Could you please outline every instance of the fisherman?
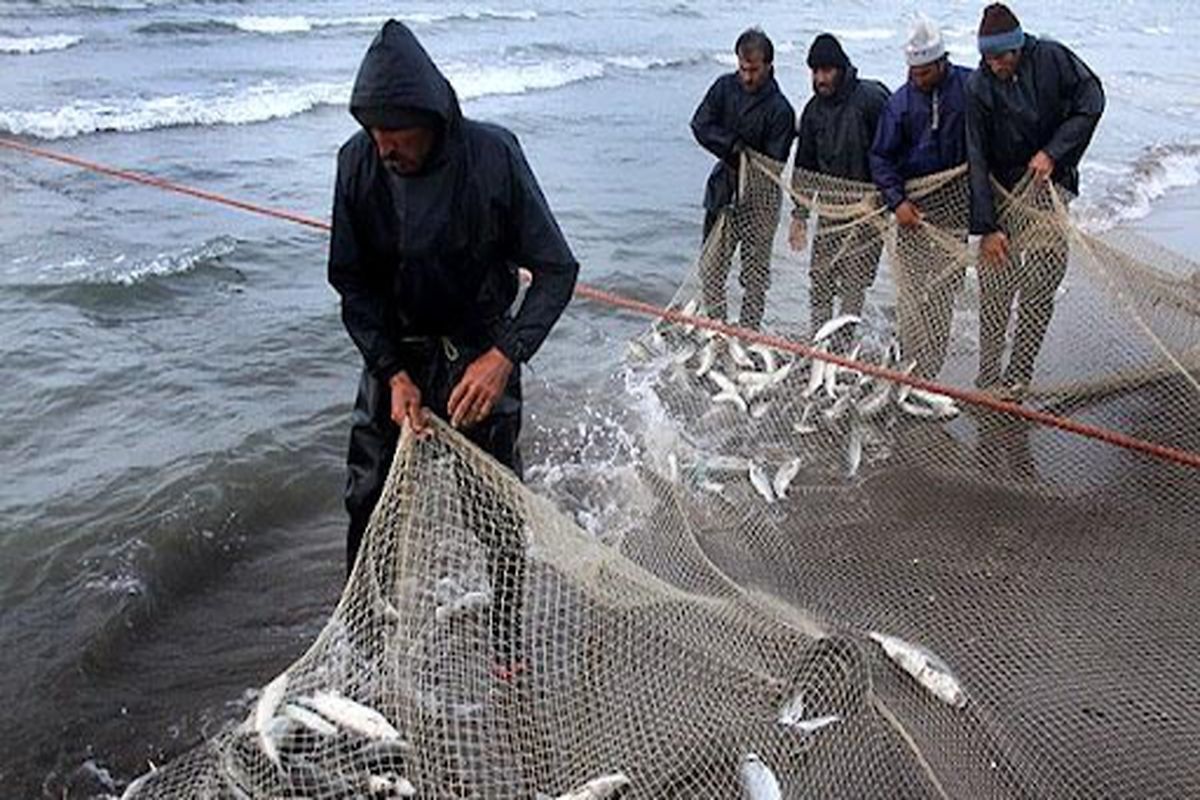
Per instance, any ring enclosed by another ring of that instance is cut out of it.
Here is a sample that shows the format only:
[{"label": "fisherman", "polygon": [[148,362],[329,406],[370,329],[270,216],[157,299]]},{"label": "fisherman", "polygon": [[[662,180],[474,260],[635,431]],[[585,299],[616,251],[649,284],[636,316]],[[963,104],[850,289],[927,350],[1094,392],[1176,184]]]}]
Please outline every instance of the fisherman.
[{"label": "fisherman", "polygon": [[[361,63],[351,96],[350,112],[363,128],[339,149],[328,279],[341,296],[343,322],[364,359],[351,430],[345,500],[350,519],[347,543],[348,566],[352,569],[371,511],[379,498],[397,446],[400,425],[407,424],[418,434],[427,431],[427,410],[462,430],[467,437],[521,478],[518,436],[521,423],[520,365],[535,354],[572,295],[578,267],[514,135],[504,128],[463,118],[454,90],[409,29],[390,19],[374,39]],[[493,589],[492,632],[498,677],[509,679],[523,666],[520,654],[520,608],[525,569],[520,521],[511,509],[494,509],[502,521],[485,538]],[[518,291],[518,267],[528,268],[534,279],[515,318],[510,312]]]},{"label": "fisherman", "polygon": [[[771,187],[751,198],[739,196],[741,156],[745,150],[756,151],[782,164],[786,162],[795,133],[795,112],[775,80],[773,63],[774,49],[770,38],[759,28],[750,28],[738,36],[734,47],[739,69],[716,79],[692,117],[691,128],[698,143],[719,159],[708,179],[704,200],[705,216],[703,231],[706,246],[700,269],[704,307],[708,316],[722,321],[726,320],[726,283],[734,252],[741,246],[741,268],[739,279],[743,292],[739,320],[741,327],[756,329],[761,325],[770,279],[770,255],[781,204],[781,192]],[[719,240],[708,238],[717,229]]]},{"label": "fisherman", "polygon": [[[877,80],[861,79],[835,36],[824,32],[813,40],[806,60],[812,74],[813,95],[801,114],[792,185],[797,194],[813,200],[814,190],[805,184],[813,178],[812,173],[859,182],[871,181],[869,153],[882,111],[890,95],[886,86]],[[810,267],[810,325],[814,331],[832,318],[834,298],[840,298],[840,314],[861,314],[867,289],[874,282],[883,246],[882,229],[868,222],[846,224],[844,220],[833,221],[819,220],[813,240]],[[788,239],[793,250],[802,251],[807,243],[807,208],[799,205],[793,210]],[[831,225],[841,229],[828,230]]]},{"label": "fisherman", "polygon": [[[1025,34],[1015,14],[1001,2],[985,7],[978,33],[978,45],[984,62],[967,83],[967,141],[971,190],[971,233],[981,235],[979,273],[981,289],[980,334],[980,369],[975,385],[1010,400],[1020,401],[1027,390],[1053,311],[1055,292],[1066,274],[1068,247],[1065,220],[1054,226],[1039,226],[1038,235],[1024,242],[1013,240],[1012,222],[997,214],[992,178],[1007,190],[1013,190],[1027,173],[1037,182],[1051,181],[1073,196],[1079,192],[1078,166],[1106,106],[1101,80],[1067,46]],[[1001,372],[1001,360],[1014,297],[1018,297],[1016,334],[1006,371]]]},{"label": "fisherman", "polygon": [[881,117],[870,155],[872,177],[897,223],[896,283],[898,288],[897,313],[903,360],[916,362],[916,375],[935,379],[945,363],[951,325],[953,296],[963,284],[966,262],[961,258],[967,239],[965,211],[967,184],[965,175],[933,188],[917,199],[908,195],[906,181],[950,170],[966,162],[965,87],[972,70],[950,63],[939,27],[923,16],[916,19],[904,48],[909,80],[889,98]]}]

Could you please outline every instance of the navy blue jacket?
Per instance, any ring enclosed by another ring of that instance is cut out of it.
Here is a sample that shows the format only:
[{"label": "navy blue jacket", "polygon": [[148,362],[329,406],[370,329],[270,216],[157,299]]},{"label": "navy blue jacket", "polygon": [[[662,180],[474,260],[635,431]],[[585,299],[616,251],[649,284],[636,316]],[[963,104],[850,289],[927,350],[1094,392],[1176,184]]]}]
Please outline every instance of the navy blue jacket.
[{"label": "navy blue jacket", "polygon": [[1027,35],[1016,73],[1012,81],[1001,81],[983,64],[972,74],[967,85],[967,140],[971,190],[971,234],[986,234],[998,230],[990,174],[1005,187],[1013,187],[1025,173],[1030,159],[1041,149],[1056,162],[1052,179],[1073,194],[1078,194],[1078,165],[1091,140],[1106,103],[1101,81],[1090,68],[1062,43]]},{"label": "navy blue jacket", "polygon": [[719,78],[710,88],[691,120],[691,128],[697,142],[720,160],[711,171],[706,188],[704,205],[707,210],[717,210],[733,202],[738,179],[736,154],[737,146],[748,148],[781,162],[786,161],[795,135],[795,112],[773,77],[756,93],[747,92],[734,72]]},{"label": "navy blue jacket", "polygon": [[[402,341],[408,337],[446,336],[479,346],[496,345],[514,364],[526,361],[537,350],[571,298],[579,267],[553,216],[515,136],[504,128],[463,118],[454,90],[407,28],[390,20],[371,46],[362,63],[351,97],[351,109],[419,108],[436,114],[443,123],[443,137],[419,175],[396,175],[384,166],[368,131],[360,130],[339,151],[328,267],[328,280],[342,297],[342,319],[371,373],[381,381],[413,365],[404,363]],[[530,269],[534,280],[515,319],[508,315],[518,291],[518,266]]]},{"label": "navy blue jacket", "polygon": [[881,192],[889,208],[895,210],[906,198],[904,183],[911,179],[944,171],[966,162],[966,82],[972,71],[964,67],[951,65],[940,84],[930,93],[924,93],[909,82],[892,94],[881,116],[870,154],[871,177]]}]

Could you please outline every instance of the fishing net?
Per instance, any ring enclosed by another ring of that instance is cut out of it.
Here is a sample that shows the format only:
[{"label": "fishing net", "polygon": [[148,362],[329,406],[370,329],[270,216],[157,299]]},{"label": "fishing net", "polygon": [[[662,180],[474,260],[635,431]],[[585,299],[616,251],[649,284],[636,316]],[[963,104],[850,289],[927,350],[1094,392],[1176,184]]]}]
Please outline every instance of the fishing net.
[{"label": "fishing net", "polygon": [[1001,266],[982,266],[965,233],[969,198],[962,170],[929,177],[908,187],[924,216],[918,227],[899,229],[870,186],[798,173],[752,155],[743,164],[737,205],[723,212],[667,314],[630,344],[628,389],[647,414],[647,446],[623,528],[591,536],[440,422],[424,439],[406,434],[341,603],[309,652],[263,689],[244,720],[128,788],[128,797],[774,798],[1200,797],[1200,594],[1194,590],[1198,541],[1200,296],[1196,265],[1126,232],[1086,233],[1070,222],[1069,198],[1039,181],[996,192],[1010,256]]}]

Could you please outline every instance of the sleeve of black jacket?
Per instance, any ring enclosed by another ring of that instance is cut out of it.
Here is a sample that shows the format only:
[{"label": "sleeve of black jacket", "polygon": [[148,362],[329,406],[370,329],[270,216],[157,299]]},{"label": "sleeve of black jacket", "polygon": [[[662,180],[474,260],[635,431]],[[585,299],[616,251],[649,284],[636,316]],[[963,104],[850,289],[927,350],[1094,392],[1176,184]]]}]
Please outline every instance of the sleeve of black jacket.
[{"label": "sleeve of black jacket", "polygon": [[991,144],[986,115],[991,112],[984,104],[981,94],[985,90],[981,88],[976,80],[969,80],[966,93],[966,126],[970,192],[970,233],[980,235],[992,233],[999,229],[996,223],[993,190],[991,183],[989,159]]},{"label": "sleeve of black jacket", "polygon": [[763,153],[778,162],[786,162],[796,135],[796,122],[794,110],[789,102],[780,95],[767,127]]},{"label": "sleeve of black jacket", "polygon": [[511,234],[514,245],[513,262],[531,271],[533,279],[518,313],[501,334],[496,346],[515,364],[527,361],[537,351],[572,297],[579,267],[556,221],[516,138],[509,139],[509,162],[512,192]]},{"label": "sleeve of black jacket", "polygon": [[1052,51],[1057,68],[1059,93],[1066,101],[1065,117],[1043,149],[1056,163],[1077,164],[1091,140],[1105,107],[1105,97],[1100,80],[1075,54],[1065,47],[1057,46]]},{"label": "sleeve of black jacket", "polygon": [[378,380],[385,381],[404,369],[388,333],[390,321],[386,287],[374,285],[362,260],[362,253],[355,228],[351,177],[355,172],[349,143],[339,153],[332,222],[332,234],[328,265],[328,280],[341,297],[341,309],[344,325],[363,356],[367,368]]},{"label": "sleeve of black jacket", "polygon": [[722,104],[722,95],[725,90],[725,80],[718,79],[710,88],[695,112],[691,121],[691,128],[696,141],[703,147],[719,159],[725,160],[731,155],[737,138],[735,131],[725,125],[720,118],[719,110]]}]

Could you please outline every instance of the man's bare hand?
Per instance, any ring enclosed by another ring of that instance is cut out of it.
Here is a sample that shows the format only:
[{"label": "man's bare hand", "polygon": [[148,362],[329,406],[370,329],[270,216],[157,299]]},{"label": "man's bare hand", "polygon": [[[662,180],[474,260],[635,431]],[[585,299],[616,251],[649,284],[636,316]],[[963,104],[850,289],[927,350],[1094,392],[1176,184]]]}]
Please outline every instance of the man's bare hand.
[{"label": "man's bare hand", "polygon": [[514,364],[497,348],[493,347],[469,365],[463,376],[450,395],[447,411],[452,425],[458,428],[471,427],[487,418],[506,386]]},{"label": "man's bare hand", "polygon": [[923,214],[915,204],[909,200],[905,200],[895,208],[895,217],[898,224],[906,228],[916,228],[923,222]]},{"label": "man's bare hand", "polygon": [[1029,171],[1033,174],[1034,178],[1043,181],[1049,180],[1053,173],[1055,168],[1055,163],[1053,159],[1043,151],[1038,151],[1029,162],[1028,167]]},{"label": "man's bare hand", "polygon": [[1009,241],[1006,234],[998,231],[983,236],[980,243],[980,256],[983,263],[994,268],[1001,268],[1007,263],[1009,255]]},{"label": "man's bare hand", "polygon": [[789,245],[794,252],[800,252],[804,250],[807,245],[807,225],[805,220],[798,218],[793,218],[790,224],[788,237]]},{"label": "man's bare hand", "polygon": [[391,393],[391,407],[390,416],[395,425],[402,426],[407,420],[411,425],[415,434],[423,434],[427,428],[425,412],[421,405],[422,400],[420,390],[411,380],[406,372],[400,372],[393,376],[389,381]]}]

